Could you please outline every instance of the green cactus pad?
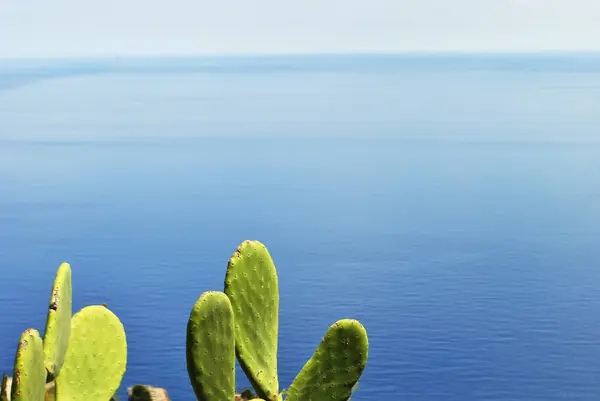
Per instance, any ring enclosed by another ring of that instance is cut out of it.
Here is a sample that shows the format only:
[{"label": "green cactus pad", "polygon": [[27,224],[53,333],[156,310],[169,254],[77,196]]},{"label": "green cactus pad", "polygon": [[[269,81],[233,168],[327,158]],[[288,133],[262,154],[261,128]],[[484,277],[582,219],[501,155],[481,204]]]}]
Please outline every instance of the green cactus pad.
[{"label": "green cactus pad", "polygon": [[368,338],[364,328],[357,320],[343,319],[333,324],[328,330],[316,351],[297,376],[287,392],[286,401],[345,401],[350,397],[354,386],[360,377],[366,365],[368,354]]},{"label": "green cactus pad", "polygon": [[244,241],[237,249],[229,261],[225,282],[225,292],[231,301],[235,318],[235,337],[236,355],[244,372],[260,397],[270,401],[280,400],[277,364],[279,295],[278,290],[278,279],[273,261],[266,247],[258,241]]},{"label": "green cactus pad", "polygon": [[62,263],[57,272],[50,300],[44,336],[44,351],[45,367],[48,374],[48,381],[52,381],[58,374],[64,362],[69,342],[71,328],[72,308],[72,296],[71,269],[69,263]]},{"label": "green cactus pad", "polygon": [[3,375],[0,391],[0,401],[9,401],[10,397],[9,398],[10,395],[9,378],[5,372]]},{"label": "green cactus pad", "polygon": [[103,305],[93,305],[84,308],[73,316],[71,323],[71,337],[66,357],[60,373],[56,379],[56,399],[66,401],[105,401],[110,400],[120,386],[122,378],[126,370],[127,354],[127,345],[125,332],[122,324],[116,315]]},{"label": "green cactus pad", "polygon": [[21,336],[15,359],[10,401],[41,401],[44,397],[46,378],[46,372],[44,368],[44,364],[43,343],[38,331],[34,329],[28,329]]},{"label": "green cactus pad", "polygon": [[191,384],[199,401],[233,401],[235,396],[235,345],[233,312],[229,298],[222,292],[209,291],[202,294],[197,301],[191,312],[187,327],[186,348],[187,368]]}]

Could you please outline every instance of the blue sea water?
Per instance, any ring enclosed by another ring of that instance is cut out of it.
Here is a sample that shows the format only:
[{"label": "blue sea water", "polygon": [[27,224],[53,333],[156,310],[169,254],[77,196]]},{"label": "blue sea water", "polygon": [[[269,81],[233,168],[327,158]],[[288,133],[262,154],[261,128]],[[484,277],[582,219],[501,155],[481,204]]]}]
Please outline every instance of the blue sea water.
[{"label": "blue sea water", "polygon": [[[67,260],[73,267],[74,309],[105,302],[123,321],[128,335],[129,361],[120,396],[134,383],[148,383],[166,388],[174,401],[194,400],[185,365],[185,328],[191,307],[204,290],[222,290],[227,260],[243,239],[257,239],[267,244],[278,269],[280,288],[279,370],[282,389],[288,387],[332,323],[341,318],[357,318],[367,327],[370,343],[369,361],[354,400],[495,401],[598,400],[600,391],[600,55],[528,55],[279,56],[176,59],[44,60],[0,61],[0,370],[11,371],[18,335],[29,326],[43,331],[52,282],[58,264]],[[238,390],[248,385],[238,368]]]}]

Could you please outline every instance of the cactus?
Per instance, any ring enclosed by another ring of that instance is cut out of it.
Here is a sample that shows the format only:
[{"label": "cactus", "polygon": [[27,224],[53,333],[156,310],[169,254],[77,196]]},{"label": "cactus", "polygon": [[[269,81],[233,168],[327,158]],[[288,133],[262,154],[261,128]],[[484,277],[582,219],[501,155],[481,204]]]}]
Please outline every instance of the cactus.
[{"label": "cactus", "polygon": [[44,350],[45,368],[47,372],[47,381],[52,381],[57,377],[60,370],[63,365],[69,342],[71,328],[72,306],[72,296],[71,269],[69,263],[62,263],[57,272],[50,300],[44,336]]},{"label": "cactus", "polygon": [[344,401],[348,400],[366,365],[368,354],[368,339],[365,329],[358,321],[346,319],[334,323],[329,329],[319,347],[297,376],[289,390],[279,393],[277,371],[278,323],[279,296],[278,289],[278,279],[273,261],[266,247],[258,241],[244,241],[229,260],[225,282],[225,294],[230,298],[234,313],[235,325],[236,354],[242,368],[258,395],[268,401],[282,401],[282,393],[286,393],[286,401]]},{"label": "cactus", "polygon": [[366,365],[368,354],[368,338],[364,328],[357,320],[344,319],[338,321],[331,326],[317,349],[298,375],[288,390],[286,401],[300,401],[304,400],[321,401],[328,401],[335,400],[344,401],[349,399],[356,384]]},{"label": "cactus", "polygon": [[84,308],[74,315],[71,322],[71,335],[69,345],[63,366],[56,380],[56,399],[72,401],[103,401],[110,400],[119,387],[123,376],[126,370],[127,352],[127,345],[125,332],[122,324],[116,315],[103,305],[92,305]]},{"label": "cactus", "polygon": [[3,376],[0,391],[0,401],[9,401],[10,397],[10,391],[9,378],[6,373],[3,373]]},{"label": "cactus", "polygon": [[236,354],[241,367],[255,389],[259,397],[271,401],[280,400],[277,364],[278,338],[278,315],[279,303],[278,280],[274,264],[268,251],[264,245],[257,241],[244,241],[237,249],[229,261],[225,281],[224,291],[231,301],[235,318],[235,344]]},{"label": "cactus", "polygon": [[233,401],[235,394],[235,342],[232,305],[228,297],[222,292],[209,291],[202,294],[197,301],[192,310],[187,326],[186,349],[187,368],[191,384],[199,401]]},{"label": "cactus", "polygon": [[114,400],[114,395],[120,384],[126,368],[127,348],[124,328],[118,318],[105,305],[86,307],[72,317],[72,296],[71,269],[69,263],[62,263],[58,269],[51,294],[43,342],[38,332],[33,329],[28,329],[22,334],[15,361],[13,378],[4,374],[0,394],[0,401],[99,401]]},{"label": "cactus", "polygon": [[10,400],[13,401],[39,401],[43,400],[46,380],[46,373],[44,367],[43,343],[38,331],[34,329],[27,329],[22,334],[19,343],[14,363],[14,369]]}]

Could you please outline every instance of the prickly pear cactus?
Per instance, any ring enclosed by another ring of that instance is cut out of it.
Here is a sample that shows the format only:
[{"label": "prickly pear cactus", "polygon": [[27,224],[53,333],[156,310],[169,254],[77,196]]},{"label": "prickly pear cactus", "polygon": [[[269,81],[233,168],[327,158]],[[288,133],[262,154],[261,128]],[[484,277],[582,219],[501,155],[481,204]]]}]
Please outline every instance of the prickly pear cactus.
[{"label": "prickly pear cactus", "polygon": [[287,392],[286,401],[345,401],[350,397],[354,386],[360,377],[366,365],[368,354],[368,338],[364,328],[357,320],[344,319],[336,322],[330,327],[316,351],[297,376]]},{"label": "prickly pear cactus", "polygon": [[71,332],[70,341],[65,360],[59,375],[56,379],[56,400],[61,401],[106,401],[111,399],[118,389],[126,369],[127,353],[127,345],[125,332],[122,324],[116,315],[103,305],[92,305],[84,308],[74,315],[71,322]]},{"label": "prickly pear cactus", "polygon": [[237,357],[244,372],[260,397],[270,401],[280,400],[277,364],[279,295],[278,290],[278,279],[273,261],[266,247],[258,241],[244,241],[229,260],[224,291],[231,301],[235,318],[235,344]]},{"label": "prickly pear cactus", "polygon": [[229,298],[222,292],[209,291],[202,294],[192,309],[187,327],[186,348],[187,368],[191,384],[199,401],[233,401],[235,394],[235,344],[233,314],[232,308]]},{"label": "prickly pear cactus", "polygon": [[9,377],[8,377],[6,373],[4,373],[3,376],[0,391],[0,401],[9,401],[10,397]]},{"label": "prickly pear cactus", "polygon": [[34,329],[28,329],[21,336],[15,359],[10,401],[39,401],[43,400],[46,380],[46,373],[44,367],[43,343],[38,331]]},{"label": "prickly pear cactus", "polygon": [[48,374],[48,381],[52,381],[58,374],[64,362],[70,337],[72,310],[72,296],[71,269],[69,263],[62,263],[58,269],[51,296],[44,336],[44,351],[45,367]]}]

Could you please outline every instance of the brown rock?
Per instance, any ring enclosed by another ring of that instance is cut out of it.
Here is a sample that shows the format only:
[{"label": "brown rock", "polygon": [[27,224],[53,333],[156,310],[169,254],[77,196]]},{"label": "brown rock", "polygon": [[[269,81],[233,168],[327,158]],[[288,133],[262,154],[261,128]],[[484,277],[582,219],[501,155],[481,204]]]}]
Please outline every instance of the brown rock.
[{"label": "brown rock", "polygon": [[139,384],[128,388],[128,393],[129,401],[170,401],[166,391],[164,388],[155,387],[148,385]]}]

